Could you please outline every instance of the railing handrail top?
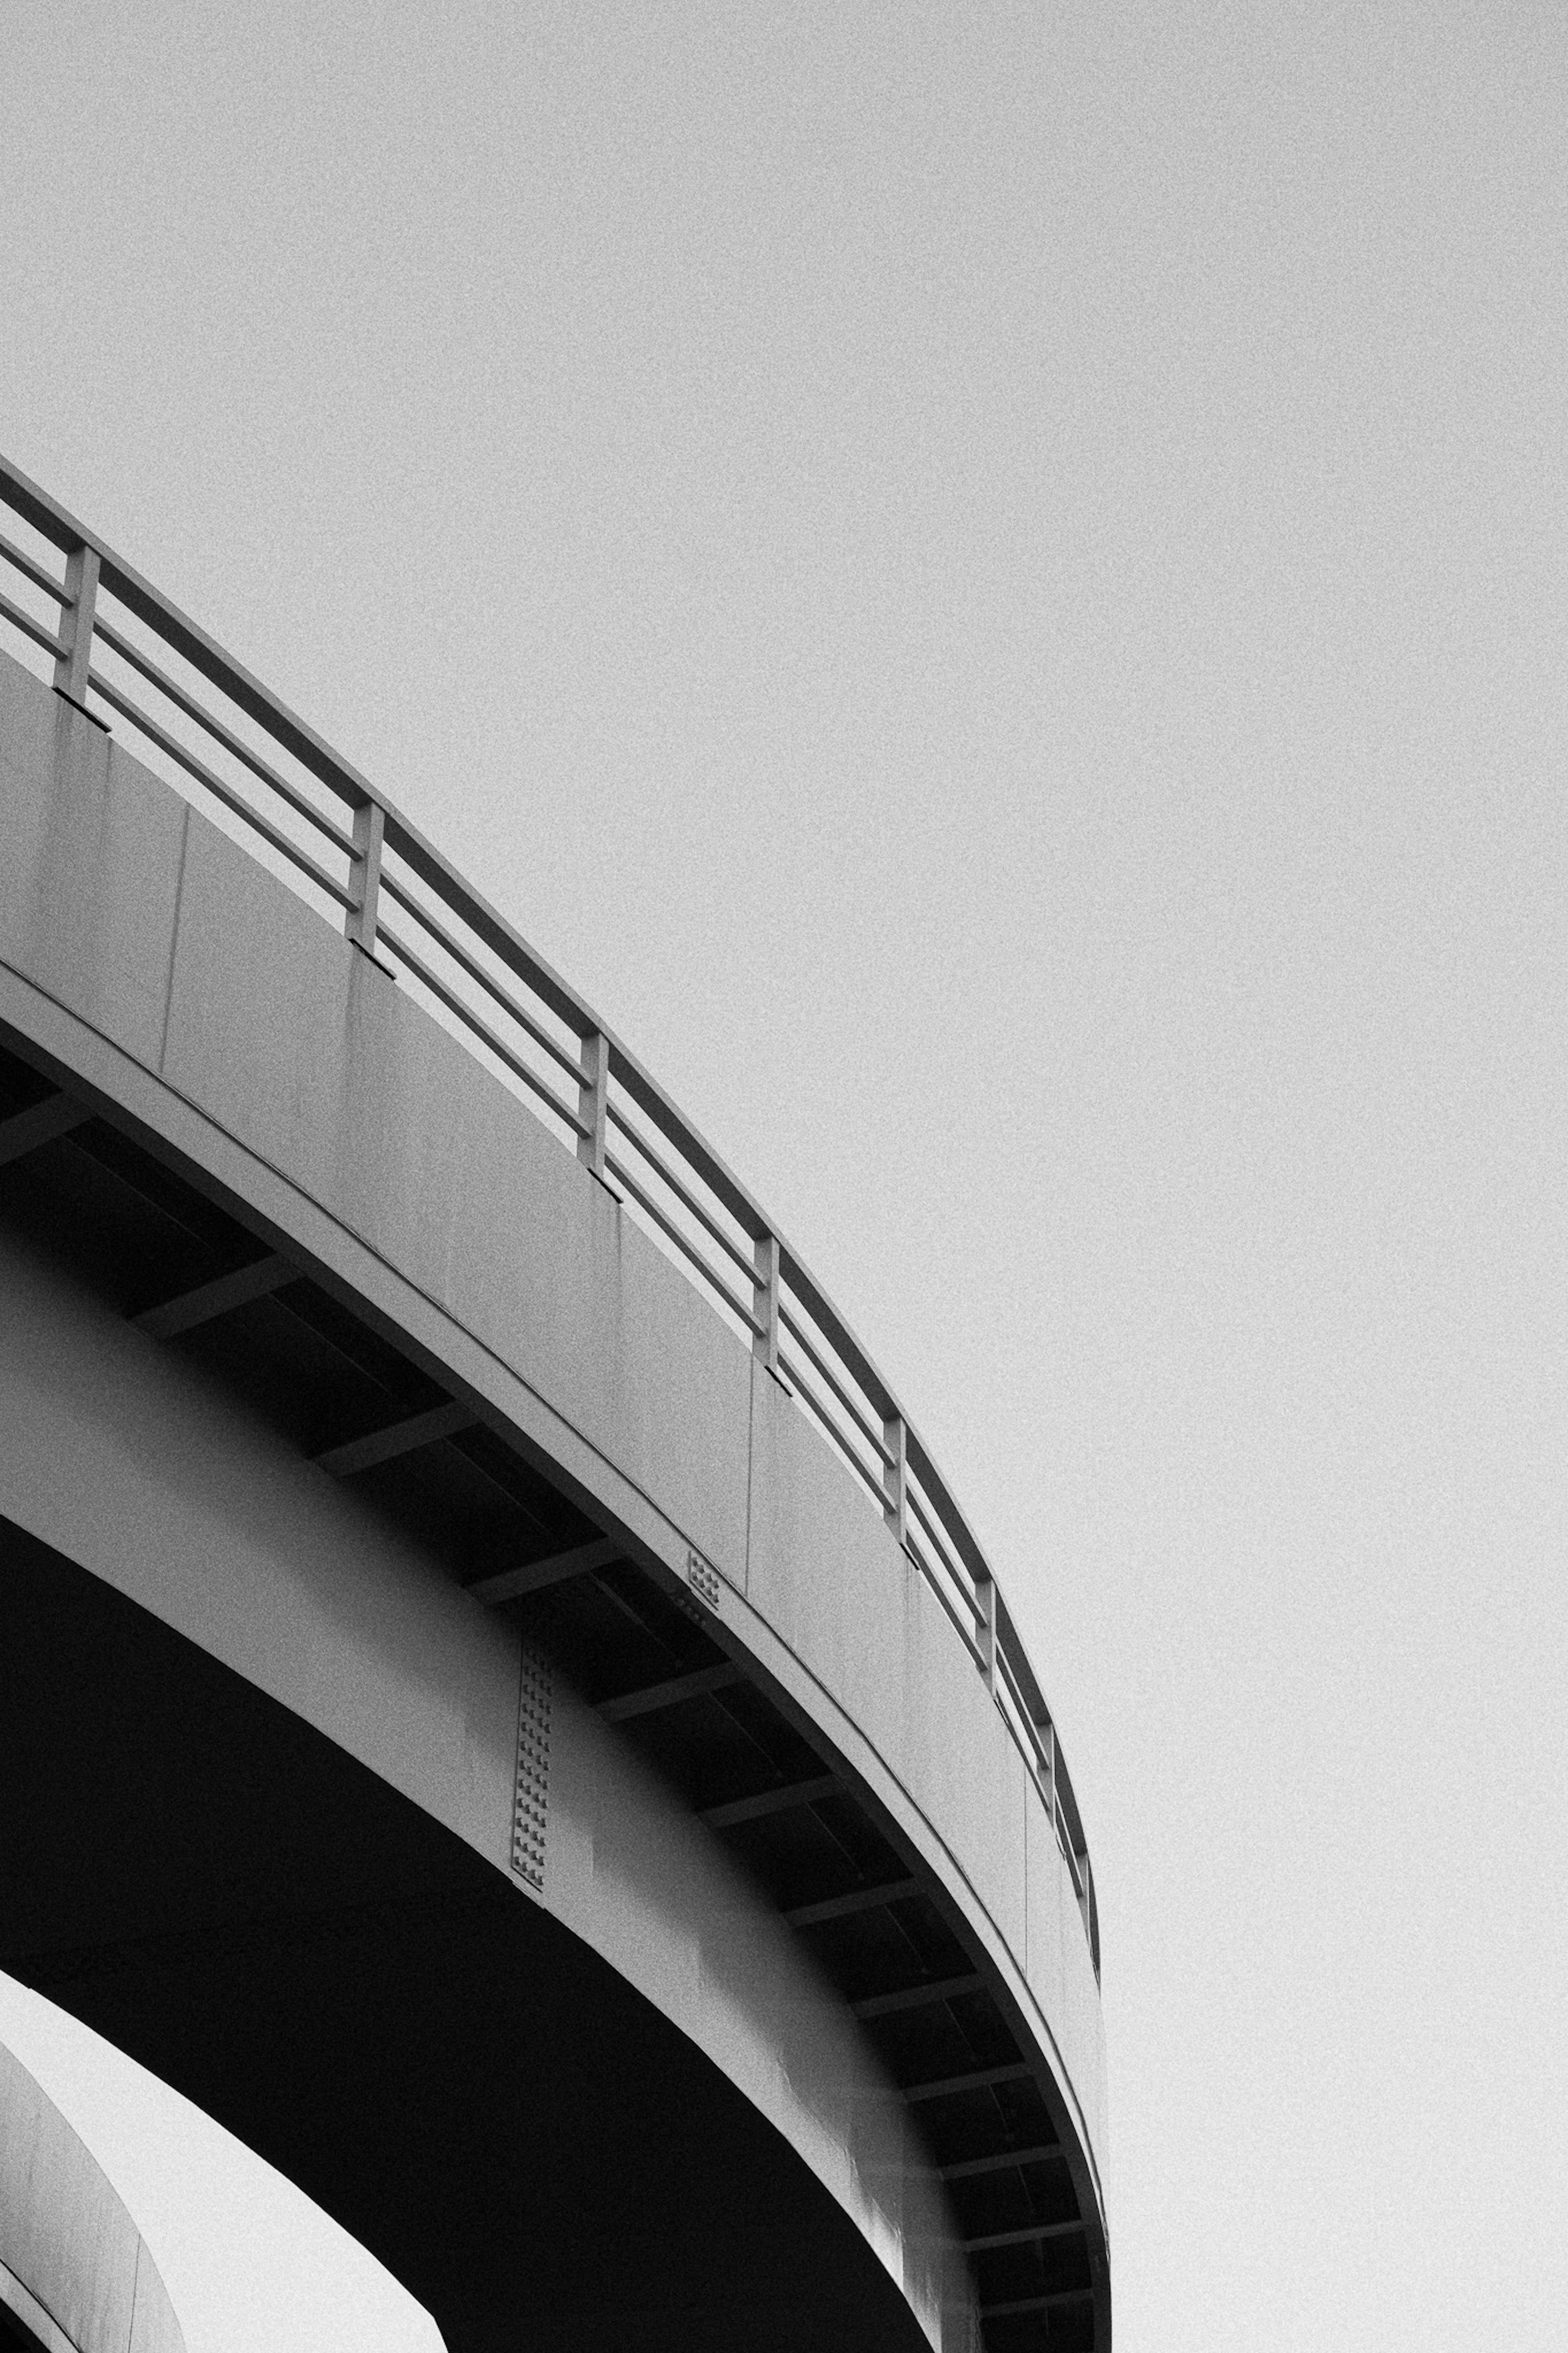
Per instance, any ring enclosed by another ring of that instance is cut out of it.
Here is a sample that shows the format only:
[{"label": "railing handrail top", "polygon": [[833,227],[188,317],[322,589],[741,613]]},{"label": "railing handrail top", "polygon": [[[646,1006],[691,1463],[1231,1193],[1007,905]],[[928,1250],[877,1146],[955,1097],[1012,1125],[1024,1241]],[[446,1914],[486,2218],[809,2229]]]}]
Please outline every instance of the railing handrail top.
[{"label": "railing handrail top", "polygon": [[[353,809],[372,803],[383,810],[387,840],[454,913],[472,921],[480,936],[580,1039],[596,1033],[605,1039],[613,1072],[663,1135],[685,1155],[753,1240],[773,1239],[792,1286],[840,1358],[888,1419],[902,1421],[910,1458],[972,1577],[998,1583],[980,1545],[914,1424],[858,1338],[750,1190],[670,1100],[639,1059],[387,796],[102,539],[0,452],[0,485],[7,505],[67,555],[86,547],[99,555],[100,583],[300,760],[313,776]],[[1007,1615],[1026,1686],[1049,1717],[1031,1662]],[[1077,1803],[1058,1746],[1056,1764],[1076,1831],[1083,1836]]]}]

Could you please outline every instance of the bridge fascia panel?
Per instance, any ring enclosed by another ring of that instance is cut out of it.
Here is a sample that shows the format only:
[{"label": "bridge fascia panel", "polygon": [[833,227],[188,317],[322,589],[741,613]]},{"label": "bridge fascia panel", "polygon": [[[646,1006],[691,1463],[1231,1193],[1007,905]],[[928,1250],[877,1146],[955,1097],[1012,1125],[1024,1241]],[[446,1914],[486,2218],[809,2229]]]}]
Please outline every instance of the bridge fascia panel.
[{"label": "bridge fascia panel", "polygon": [[0,934],[6,960],[144,1068],[158,1069],[179,895],[185,811],[179,798],[107,735],[5,656],[0,656],[0,776],[5,795],[5,855],[0,861]]},{"label": "bridge fascia panel", "polygon": [[128,2210],[104,2170],[67,2119],[10,2050],[0,2046],[0,2305],[12,2311],[48,2353],[185,2353],[185,2341],[161,2274]]},{"label": "bridge fascia panel", "polygon": [[190,813],[178,930],[171,944],[163,1081],[330,1213],[537,1394],[734,1581],[743,1582],[750,1361],[700,1298],[523,1105],[410,997],[195,811]]}]

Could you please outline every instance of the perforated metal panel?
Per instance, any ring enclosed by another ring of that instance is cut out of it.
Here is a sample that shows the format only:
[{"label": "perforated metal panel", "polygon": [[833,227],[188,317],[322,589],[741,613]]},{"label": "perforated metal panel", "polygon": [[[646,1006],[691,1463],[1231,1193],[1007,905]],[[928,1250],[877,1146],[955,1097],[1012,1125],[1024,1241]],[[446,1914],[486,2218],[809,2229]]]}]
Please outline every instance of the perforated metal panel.
[{"label": "perforated metal panel", "polygon": [[687,1557],[688,1579],[691,1590],[709,1609],[715,1613],[719,1612],[721,1588],[718,1572],[694,1550],[689,1549]]},{"label": "perforated metal panel", "polygon": [[548,1665],[525,1648],[521,1654],[511,1859],[512,1872],[536,1892],[542,1893],[544,1884],[552,1676]]}]

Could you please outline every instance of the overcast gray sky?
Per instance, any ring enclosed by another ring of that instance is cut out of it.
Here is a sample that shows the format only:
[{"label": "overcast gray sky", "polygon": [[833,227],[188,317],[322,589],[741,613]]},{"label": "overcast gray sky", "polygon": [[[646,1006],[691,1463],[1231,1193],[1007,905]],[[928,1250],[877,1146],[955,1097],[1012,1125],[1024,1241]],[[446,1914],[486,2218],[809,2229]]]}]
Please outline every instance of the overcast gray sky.
[{"label": "overcast gray sky", "polygon": [[[0,441],[399,800],[604,1012],[767,1203],[905,1396],[994,1556],[1062,1726],[1100,1885],[1112,2100],[1110,2202],[1120,2353],[1558,2347],[1568,2303],[1563,1120],[1568,18],[1549,5],[188,5],[0,0]],[[237,2188],[201,2139],[7,1996],[0,2022],[111,2156],[204,2353],[428,2346],[372,2300],[323,2225],[278,2291],[257,2263],[308,2227]]]}]

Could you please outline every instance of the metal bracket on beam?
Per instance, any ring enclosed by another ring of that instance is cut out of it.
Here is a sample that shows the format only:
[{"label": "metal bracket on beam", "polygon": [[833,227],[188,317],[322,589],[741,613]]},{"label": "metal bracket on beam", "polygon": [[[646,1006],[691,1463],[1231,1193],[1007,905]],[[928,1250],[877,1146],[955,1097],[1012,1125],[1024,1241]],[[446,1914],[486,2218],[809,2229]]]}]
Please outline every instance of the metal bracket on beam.
[{"label": "metal bracket on beam", "polygon": [[470,1409],[453,1400],[315,1455],[316,1464],[336,1476],[348,1476],[439,1441],[474,1425],[476,1418]]},{"label": "metal bracket on beam", "polygon": [[274,1252],[157,1304],[129,1319],[136,1328],[158,1339],[168,1339],[222,1316],[296,1280],[300,1271],[291,1261]]},{"label": "metal bracket on beam", "polygon": [[17,1160],[86,1123],[93,1114],[89,1109],[62,1091],[0,1121],[0,1166]]},{"label": "metal bracket on beam", "polygon": [[605,1537],[476,1580],[465,1588],[471,1596],[489,1607],[496,1607],[513,1599],[620,1562],[626,1557],[625,1547],[616,1538]]}]

